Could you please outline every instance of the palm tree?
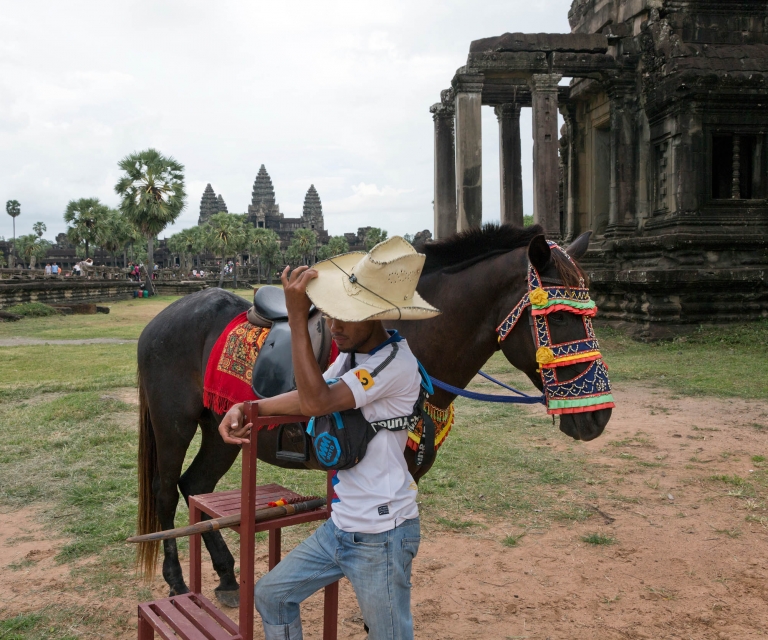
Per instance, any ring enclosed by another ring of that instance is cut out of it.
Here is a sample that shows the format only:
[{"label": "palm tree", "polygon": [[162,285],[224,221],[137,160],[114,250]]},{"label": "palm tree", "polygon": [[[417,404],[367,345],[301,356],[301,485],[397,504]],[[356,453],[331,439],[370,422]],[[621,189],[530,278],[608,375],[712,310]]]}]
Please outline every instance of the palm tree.
[{"label": "palm tree", "polygon": [[13,220],[13,242],[11,252],[10,266],[13,268],[15,265],[15,258],[14,256],[16,239],[15,236],[15,218],[20,215],[20,203],[16,200],[8,200],[6,203],[6,213],[11,216]]},{"label": "palm tree", "polygon": [[[221,212],[210,217],[207,223],[209,245],[221,258],[221,269],[218,287],[222,288],[225,272],[227,258],[240,252],[247,242],[247,235],[242,216]],[[236,274],[235,276],[235,287],[236,285]]]},{"label": "palm tree", "polygon": [[327,245],[323,245],[318,251],[317,255],[319,260],[323,260],[349,252],[349,244],[347,240],[344,236],[332,236]]},{"label": "palm tree", "polygon": [[147,239],[148,264],[147,269],[147,289],[153,293],[152,278],[154,259],[153,239],[170,224],[174,222],[185,207],[184,166],[171,157],[162,156],[157,150],[151,148],[146,150],[128,155],[119,162],[118,166],[124,173],[115,186],[116,193],[121,197],[120,210],[128,221]]},{"label": "palm tree", "polygon": [[64,214],[64,220],[69,225],[67,231],[68,239],[76,245],[85,243],[85,258],[89,258],[89,248],[91,244],[96,242],[99,228],[108,215],[109,208],[100,202],[98,198],[80,198],[82,199],[69,201]]},{"label": "palm tree", "polygon": [[298,258],[304,264],[309,264],[315,256],[317,241],[317,237],[314,231],[307,229],[297,229],[294,234],[289,250],[293,259]]},{"label": "palm tree", "polygon": [[34,234],[21,235],[18,239],[18,248],[20,257],[28,263],[30,269],[34,268],[37,260],[42,260],[45,256],[51,247],[51,243]]},{"label": "palm tree", "polygon": [[116,267],[116,253],[123,248],[131,241],[133,236],[131,226],[120,212],[114,209],[109,209],[104,219],[97,229],[96,240],[101,247],[112,255],[112,266]]},{"label": "palm tree", "polygon": [[33,231],[38,237],[42,237],[42,236],[47,230],[47,226],[42,222],[35,222],[32,227]]},{"label": "palm tree", "polygon": [[257,255],[257,262],[258,282],[261,283],[262,267],[268,263],[271,270],[272,264],[267,261],[275,258],[276,254],[279,254],[279,236],[274,230],[263,228],[254,228],[250,235],[250,248],[252,253]]}]

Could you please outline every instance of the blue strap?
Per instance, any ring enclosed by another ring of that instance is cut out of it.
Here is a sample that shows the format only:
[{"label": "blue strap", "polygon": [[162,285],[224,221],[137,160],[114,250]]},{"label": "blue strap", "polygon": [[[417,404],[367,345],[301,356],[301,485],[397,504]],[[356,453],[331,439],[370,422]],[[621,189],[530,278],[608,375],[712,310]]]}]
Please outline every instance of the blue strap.
[{"label": "blue strap", "polygon": [[478,374],[490,381],[500,386],[521,396],[526,397],[533,397],[518,390],[511,387],[492,377],[481,370],[478,373]]},{"label": "blue strap", "polygon": [[379,351],[384,347],[389,344],[402,341],[403,339],[400,335],[397,330],[387,330],[389,338],[375,347],[371,351],[367,352],[370,357]]},{"label": "blue strap", "polygon": [[[536,404],[545,404],[544,396],[529,396],[511,388],[511,390],[522,395],[519,397],[505,396],[501,396],[489,394],[478,393],[459,388],[440,381],[429,375],[430,380],[434,386],[459,396],[474,400],[496,403]],[[493,380],[502,386],[509,388],[495,380]]]}]

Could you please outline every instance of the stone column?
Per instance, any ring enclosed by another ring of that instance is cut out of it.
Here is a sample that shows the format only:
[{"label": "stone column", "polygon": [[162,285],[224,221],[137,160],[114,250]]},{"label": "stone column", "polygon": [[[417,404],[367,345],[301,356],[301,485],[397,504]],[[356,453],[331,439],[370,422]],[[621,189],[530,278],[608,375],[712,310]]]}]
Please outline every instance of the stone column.
[{"label": "stone column", "polygon": [[533,218],[535,223],[542,225],[550,238],[557,239],[560,235],[560,225],[558,205],[559,172],[558,143],[558,84],[562,76],[558,74],[533,74],[531,79],[533,134]]},{"label": "stone column", "polygon": [[609,237],[631,233],[635,228],[635,182],[637,148],[631,95],[626,87],[619,86],[609,92],[610,102],[610,177],[609,223],[605,234]]},{"label": "stone column", "polygon": [[520,106],[516,104],[504,104],[494,108],[499,124],[500,178],[501,223],[523,227],[522,171],[521,166],[520,115]]},{"label": "stone column", "polygon": [[482,226],[482,164],[481,123],[482,77],[478,76],[476,81],[460,81],[455,88],[456,134],[457,231]]},{"label": "stone column", "polygon": [[576,169],[576,142],[575,138],[577,130],[575,119],[575,108],[569,105],[561,109],[565,124],[566,144],[564,162],[566,169],[565,181],[566,185],[565,200],[565,218],[564,241],[569,242],[574,239],[576,224],[577,186],[578,175]]},{"label": "stone column", "polygon": [[454,234],[457,229],[455,155],[454,132],[454,124],[455,110],[453,104],[453,90],[442,91],[442,101],[430,107],[430,111],[433,115],[434,128],[434,239],[441,239]]}]

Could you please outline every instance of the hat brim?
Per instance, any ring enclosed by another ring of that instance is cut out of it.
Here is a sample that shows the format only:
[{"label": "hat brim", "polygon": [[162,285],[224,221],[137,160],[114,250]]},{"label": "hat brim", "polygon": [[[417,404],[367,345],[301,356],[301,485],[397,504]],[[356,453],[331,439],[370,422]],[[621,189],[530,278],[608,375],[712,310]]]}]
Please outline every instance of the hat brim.
[{"label": "hat brim", "polygon": [[344,279],[367,253],[358,251],[344,254],[316,263],[312,268],[318,272],[318,276],[310,281],[307,287],[307,294],[313,304],[329,317],[348,322],[361,322],[369,320],[419,320],[431,318],[442,313],[427,302],[416,291],[405,306],[400,307],[371,295],[365,297],[349,295],[344,285]]}]

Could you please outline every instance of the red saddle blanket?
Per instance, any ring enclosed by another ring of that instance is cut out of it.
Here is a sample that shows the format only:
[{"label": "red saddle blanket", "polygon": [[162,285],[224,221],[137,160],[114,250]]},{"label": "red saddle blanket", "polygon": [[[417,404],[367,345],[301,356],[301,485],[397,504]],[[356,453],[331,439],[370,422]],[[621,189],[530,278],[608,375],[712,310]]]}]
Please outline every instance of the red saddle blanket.
[{"label": "red saddle blanket", "polygon": [[[259,399],[252,389],[252,371],[258,355],[269,334],[270,329],[253,326],[247,319],[247,312],[243,312],[234,318],[227,326],[215,343],[207,363],[204,379],[204,406],[219,414],[224,414],[235,404]],[[339,354],[338,347],[332,342],[329,360],[326,369]]]},{"label": "red saddle blanket", "polygon": [[216,341],[209,357],[204,378],[204,406],[219,414],[224,414],[235,404],[259,399],[252,390],[252,376],[253,366],[260,350],[269,334],[270,329],[257,327],[248,322],[247,313],[243,312],[233,319]]}]

